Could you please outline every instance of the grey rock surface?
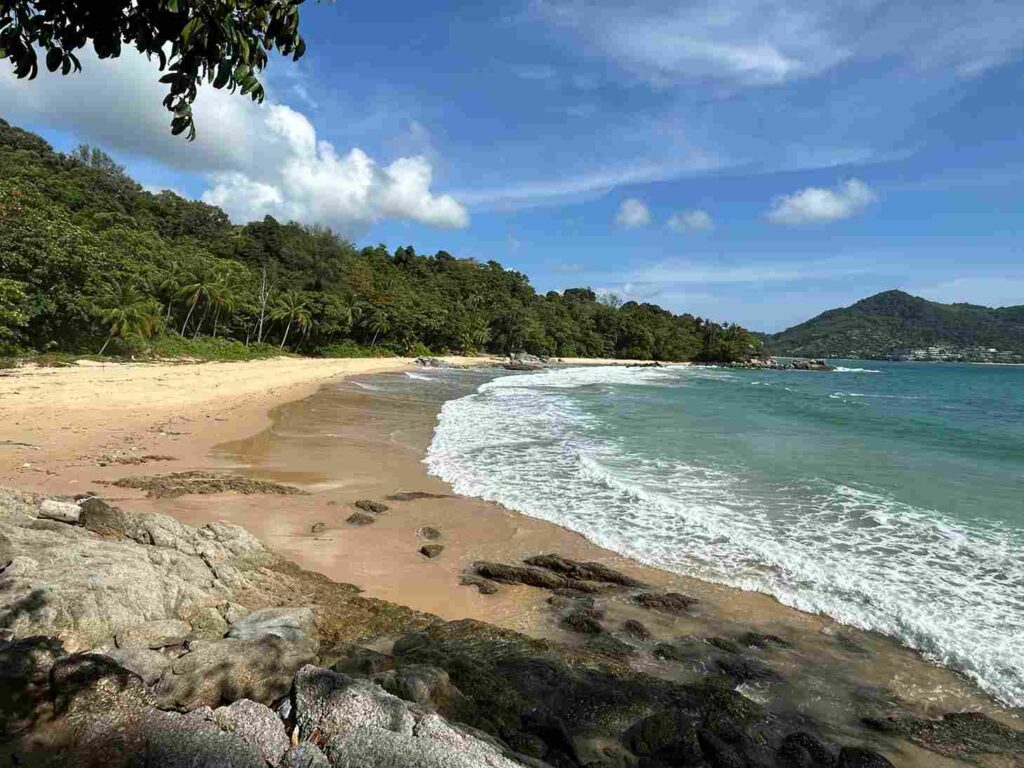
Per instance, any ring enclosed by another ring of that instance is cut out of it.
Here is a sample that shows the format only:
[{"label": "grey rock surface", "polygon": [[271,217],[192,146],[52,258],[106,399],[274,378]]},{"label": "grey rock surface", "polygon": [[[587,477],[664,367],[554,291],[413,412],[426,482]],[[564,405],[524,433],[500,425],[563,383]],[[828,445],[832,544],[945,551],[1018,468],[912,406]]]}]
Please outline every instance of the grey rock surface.
[{"label": "grey rock surface", "polygon": [[188,637],[192,629],[190,625],[178,619],[160,619],[136,625],[121,631],[115,637],[116,646],[120,649],[132,649],[136,648],[157,649],[182,644]]},{"label": "grey rock surface", "polygon": [[279,768],[330,768],[330,764],[326,757],[317,746],[309,742],[303,742],[289,749],[282,758]]},{"label": "grey rock surface", "polygon": [[215,709],[212,714],[213,722],[223,730],[237,735],[258,747],[264,758],[270,765],[277,765],[290,747],[290,742],[281,719],[268,707],[245,698],[228,706]]},{"label": "grey rock surface", "polygon": [[40,504],[38,514],[40,518],[54,520],[59,522],[72,523],[78,523],[81,510],[77,504],[73,502],[67,502],[50,499],[45,499]]},{"label": "grey rock surface", "polygon": [[173,656],[156,650],[141,648],[132,648],[128,649],[115,649],[102,652],[121,666],[139,676],[146,685],[152,685],[156,683],[173,660]]},{"label": "grey rock surface", "polygon": [[227,633],[228,637],[246,640],[258,640],[268,636],[293,641],[316,639],[316,625],[313,611],[307,607],[278,607],[258,610],[238,619]]}]

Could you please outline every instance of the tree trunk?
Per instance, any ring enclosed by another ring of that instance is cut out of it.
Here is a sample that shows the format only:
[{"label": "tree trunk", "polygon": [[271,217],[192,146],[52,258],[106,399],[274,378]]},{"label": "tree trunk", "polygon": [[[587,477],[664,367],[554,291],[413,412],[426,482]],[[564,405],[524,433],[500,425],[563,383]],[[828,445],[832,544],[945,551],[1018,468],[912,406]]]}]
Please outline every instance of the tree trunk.
[{"label": "tree trunk", "polygon": [[375,332],[371,342],[371,348],[374,346],[378,336],[380,329],[378,328]]},{"label": "tree trunk", "polygon": [[185,331],[199,298],[197,293],[192,302],[188,313],[181,329],[180,334],[182,336],[184,336]]},{"label": "tree trunk", "polygon": [[291,325],[290,321],[286,326],[286,330],[283,337],[280,348],[283,349],[287,340],[288,335]]},{"label": "tree trunk", "polygon": [[194,333],[193,338],[197,339],[210,309],[210,304],[208,303]]},{"label": "tree trunk", "polygon": [[218,324],[219,322],[220,308],[219,306],[215,314],[213,332],[213,338],[217,337]]},{"label": "tree trunk", "polygon": [[104,353],[109,343],[113,337],[114,332],[112,328],[105,342],[99,351],[99,355],[102,356]]}]

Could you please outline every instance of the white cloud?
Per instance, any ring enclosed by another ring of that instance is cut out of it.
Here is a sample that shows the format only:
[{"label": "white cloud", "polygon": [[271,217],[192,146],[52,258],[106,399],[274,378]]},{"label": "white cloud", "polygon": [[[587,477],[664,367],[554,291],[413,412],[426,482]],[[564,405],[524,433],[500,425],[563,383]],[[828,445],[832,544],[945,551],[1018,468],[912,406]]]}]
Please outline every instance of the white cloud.
[{"label": "white cloud", "polygon": [[645,203],[636,198],[628,198],[622,202],[615,216],[615,223],[620,226],[627,228],[637,228],[647,226],[651,221],[651,215],[649,210]]},{"label": "white cloud", "polygon": [[877,196],[869,186],[858,179],[851,179],[841,183],[832,189],[809,187],[791,194],[775,198],[765,217],[774,223],[793,226],[819,222],[826,222],[847,219],[862,213],[867,207],[877,200]]},{"label": "white cloud", "polygon": [[407,219],[438,227],[466,227],[470,219],[466,208],[451,196],[432,192],[433,166],[423,155],[402,156],[383,166],[357,147],[340,155],[332,144],[319,138],[311,121],[304,114],[269,99],[261,106],[243,97],[203,87],[194,108],[199,134],[192,144],[169,134],[168,116],[160,104],[163,94],[155,64],[127,49],[121,59],[101,61],[83,52],[83,73],[65,78],[44,72],[33,82],[15,80],[6,64],[0,65],[0,101],[9,120],[55,125],[115,154],[128,153],[155,161],[170,169],[201,174],[211,185],[201,198],[225,208],[235,221],[247,221],[267,214],[308,223],[325,223],[345,231],[358,230],[384,218]]},{"label": "white cloud", "polygon": [[[859,0],[853,3],[809,3],[798,0],[648,0],[642,3],[625,3],[608,0],[532,0],[533,17],[570,32],[633,75],[656,86],[706,79],[744,87],[772,85],[817,75],[852,60],[871,61],[890,59],[917,69],[945,69],[965,78],[1012,60],[1024,47],[1024,17],[1019,12],[1019,0],[933,0],[925,13],[916,3],[892,3],[885,0]],[[568,34],[567,43],[579,49],[579,43]]]},{"label": "white cloud", "polygon": [[712,217],[706,210],[700,209],[691,209],[672,214],[667,221],[667,226],[676,232],[685,233],[710,230],[714,228],[714,222]]}]

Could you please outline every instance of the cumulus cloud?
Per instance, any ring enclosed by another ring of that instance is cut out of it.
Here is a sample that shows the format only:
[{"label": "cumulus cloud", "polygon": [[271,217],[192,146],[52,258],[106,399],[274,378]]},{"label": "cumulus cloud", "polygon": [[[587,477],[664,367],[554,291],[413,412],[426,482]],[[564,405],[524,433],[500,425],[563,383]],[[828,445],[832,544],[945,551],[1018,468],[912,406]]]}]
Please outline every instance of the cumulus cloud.
[{"label": "cumulus cloud", "polygon": [[682,233],[687,233],[699,231],[705,231],[713,229],[714,223],[713,219],[707,211],[702,209],[691,209],[672,214],[669,218],[667,222],[668,227],[674,231]]},{"label": "cumulus cloud", "polygon": [[360,230],[383,218],[406,219],[437,227],[467,227],[469,211],[452,196],[432,192],[433,166],[425,155],[402,156],[383,166],[358,147],[340,154],[332,144],[319,138],[312,122],[301,112],[269,99],[263,105],[213,88],[202,88],[194,109],[199,130],[198,140],[191,144],[169,134],[167,115],[159,104],[163,94],[155,64],[127,48],[120,59],[101,61],[83,52],[83,73],[65,78],[44,72],[33,82],[15,80],[6,64],[0,65],[0,101],[9,120],[33,124],[43,123],[59,127],[112,152],[128,153],[158,163],[168,169],[201,175],[210,184],[201,199],[223,207],[235,221],[247,221],[269,214],[284,219],[328,224],[344,231]]},{"label": "cumulus cloud", "polygon": [[651,215],[649,210],[644,202],[636,198],[628,198],[622,202],[615,216],[615,223],[621,227],[630,228],[637,228],[647,226],[651,221]]},{"label": "cumulus cloud", "polygon": [[850,179],[831,189],[809,187],[791,194],[777,197],[773,200],[765,218],[774,223],[793,226],[819,222],[827,222],[847,219],[862,213],[877,200],[877,196],[869,186],[859,179]]}]

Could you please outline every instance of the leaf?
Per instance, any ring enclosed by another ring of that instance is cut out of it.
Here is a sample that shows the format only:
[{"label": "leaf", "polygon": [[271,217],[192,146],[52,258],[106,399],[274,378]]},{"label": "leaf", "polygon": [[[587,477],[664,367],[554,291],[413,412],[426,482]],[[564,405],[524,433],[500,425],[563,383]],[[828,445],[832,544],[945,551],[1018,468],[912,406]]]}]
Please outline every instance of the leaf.
[{"label": "leaf", "polygon": [[64,58],[62,52],[59,48],[51,48],[46,55],[46,67],[51,72],[55,72],[61,65]]},{"label": "leaf", "polygon": [[216,78],[213,83],[214,88],[221,89],[227,84],[231,76],[231,67],[226,63],[221,63],[218,68]]}]

